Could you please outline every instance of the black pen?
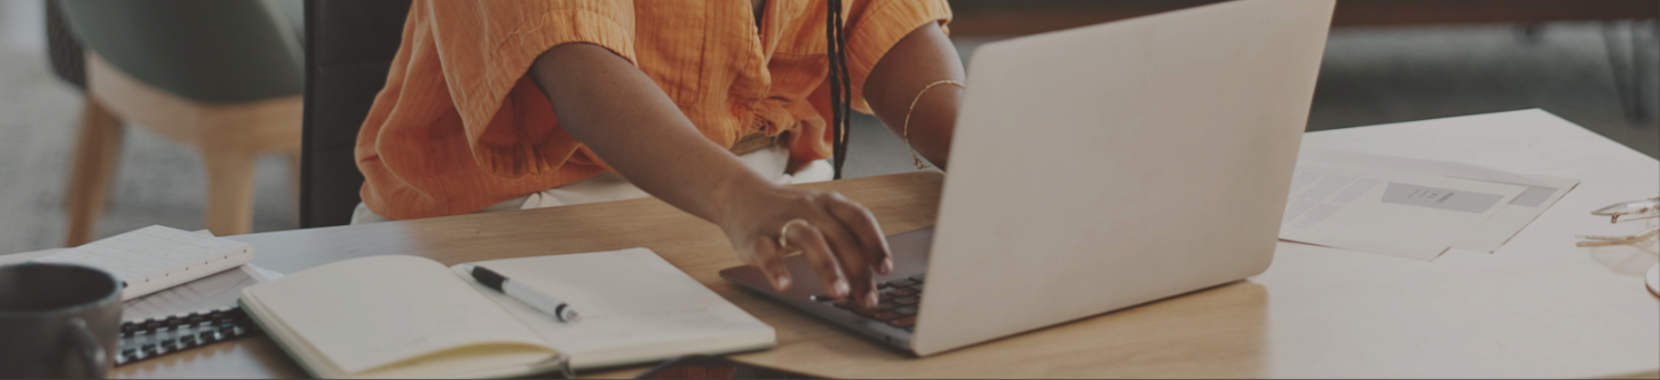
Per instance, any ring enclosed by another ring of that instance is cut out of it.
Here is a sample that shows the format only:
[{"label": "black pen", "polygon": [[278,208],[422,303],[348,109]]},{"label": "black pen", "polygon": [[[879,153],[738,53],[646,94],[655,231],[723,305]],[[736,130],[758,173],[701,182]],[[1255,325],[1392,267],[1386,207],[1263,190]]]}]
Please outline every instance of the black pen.
[{"label": "black pen", "polygon": [[536,309],[554,316],[559,320],[565,322],[571,322],[578,319],[578,313],[563,301],[557,298],[524,286],[495,272],[476,265],[467,265],[463,267],[471,274],[473,278],[489,288],[499,291]]}]

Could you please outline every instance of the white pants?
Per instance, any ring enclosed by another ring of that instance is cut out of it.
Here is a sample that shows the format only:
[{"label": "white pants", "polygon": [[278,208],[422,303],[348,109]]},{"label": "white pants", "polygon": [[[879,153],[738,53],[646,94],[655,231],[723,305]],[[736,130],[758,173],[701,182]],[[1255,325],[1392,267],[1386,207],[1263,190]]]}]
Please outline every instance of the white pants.
[{"label": "white pants", "polygon": [[[607,172],[579,181],[509,199],[487,207],[475,213],[517,210],[643,198],[650,196],[616,173]],[[788,148],[775,144],[766,148],[740,156],[739,160],[763,176],[781,184],[789,184],[827,181],[833,178],[833,169],[826,160],[817,160],[795,174],[786,173],[789,157]],[[387,221],[388,219],[376,214],[360,202],[353,213],[351,225]]]}]

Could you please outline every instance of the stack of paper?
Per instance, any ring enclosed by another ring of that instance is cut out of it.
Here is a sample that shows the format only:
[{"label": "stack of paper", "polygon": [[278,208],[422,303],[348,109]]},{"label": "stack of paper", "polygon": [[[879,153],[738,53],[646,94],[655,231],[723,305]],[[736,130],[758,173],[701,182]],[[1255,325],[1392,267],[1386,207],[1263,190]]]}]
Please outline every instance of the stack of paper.
[{"label": "stack of paper", "polygon": [[142,321],[146,319],[163,319],[167,317],[182,314],[235,307],[242,289],[259,283],[282,277],[281,273],[258,267],[253,264],[246,264],[238,268],[225,271],[203,278],[137,298],[125,301],[122,319],[126,321]]},{"label": "stack of paper", "polygon": [[1577,180],[1553,177],[1521,175],[1468,164],[1316,149],[1303,149],[1300,153],[1280,232],[1280,239],[1431,261],[1449,248],[1489,252],[1496,250],[1577,184]]},{"label": "stack of paper", "polygon": [[[235,306],[242,288],[283,276],[277,272],[246,263],[252,259],[252,247],[246,244],[215,237],[207,229],[191,232],[155,225],[132,231],[75,248],[53,249],[0,256],[0,266],[31,261],[68,263],[93,266],[107,271],[128,283],[124,301],[123,320],[134,321]],[[141,292],[134,292],[135,282],[149,276],[138,274],[155,271],[158,263],[164,266],[169,262],[189,261],[183,270],[176,270],[160,275],[166,280],[146,281]],[[210,257],[220,253],[217,259]]]},{"label": "stack of paper", "polygon": [[130,300],[244,265],[253,260],[254,250],[249,244],[215,237],[207,233],[200,234],[158,225],[153,225],[65,250],[56,252],[34,259],[35,262],[73,264],[94,267],[110,273],[124,284],[123,299]]}]

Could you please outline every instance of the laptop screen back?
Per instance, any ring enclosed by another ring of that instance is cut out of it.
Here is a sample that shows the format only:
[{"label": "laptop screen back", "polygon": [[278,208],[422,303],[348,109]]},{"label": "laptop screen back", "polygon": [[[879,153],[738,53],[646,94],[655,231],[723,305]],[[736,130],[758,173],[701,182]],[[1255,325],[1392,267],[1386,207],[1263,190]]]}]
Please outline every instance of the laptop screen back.
[{"label": "laptop screen back", "polygon": [[1124,21],[985,44],[977,50],[969,63],[968,92],[958,119],[930,263],[927,288],[912,344],[917,354],[926,355],[1233,281],[1264,271],[1271,260],[1301,136],[1304,130],[1334,4],[1332,0],[1249,0],[1202,7]]}]

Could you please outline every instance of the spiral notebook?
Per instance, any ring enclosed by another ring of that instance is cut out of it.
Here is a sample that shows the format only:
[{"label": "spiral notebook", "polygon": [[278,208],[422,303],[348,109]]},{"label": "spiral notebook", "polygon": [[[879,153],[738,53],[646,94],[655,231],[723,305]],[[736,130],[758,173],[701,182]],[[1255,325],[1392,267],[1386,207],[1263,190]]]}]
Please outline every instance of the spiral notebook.
[{"label": "spiral notebook", "polygon": [[115,363],[117,367],[163,357],[213,343],[258,334],[258,328],[236,304],[242,289],[255,284],[281,278],[283,274],[249,264],[187,283],[123,302],[121,333]]},{"label": "spiral notebook", "polygon": [[459,265],[448,268],[428,258],[395,255],[366,257],[328,264],[244,289],[241,306],[293,357],[316,378],[418,377],[512,377],[572,368],[577,370],[656,361],[688,354],[720,354],[766,348],[777,344],[774,330],[646,249],[638,248],[617,251],[542,256],[475,262],[538,291],[557,296],[581,313],[582,319],[567,324],[476,282]]}]

